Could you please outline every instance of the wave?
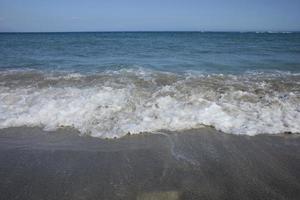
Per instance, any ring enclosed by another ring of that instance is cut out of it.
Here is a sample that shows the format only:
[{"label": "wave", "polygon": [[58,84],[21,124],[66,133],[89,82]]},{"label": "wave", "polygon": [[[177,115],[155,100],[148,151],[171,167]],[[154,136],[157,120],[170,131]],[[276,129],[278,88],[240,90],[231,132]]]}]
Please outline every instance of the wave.
[{"label": "wave", "polygon": [[167,72],[156,71],[140,68],[100,72],[92,74],[70,73],[47,73],[35,70],[0,72],[0,128],[24,126],[39,126],[47,130],[54,130],[61,127],[72,127],[77,129],[82,133],[97,137],[121,137],[129,132],[133,134],[143,132],[155,132],[164,129],[174,131],[198,128],[204,126],[212,126],[225,133],[253,135],[260,134],[276,134],[285,132],[300,133],[300,74],[276,72],[268,73],[260,72],[239,74],[241,75],[208,74],[188,72],[179,74]]}]

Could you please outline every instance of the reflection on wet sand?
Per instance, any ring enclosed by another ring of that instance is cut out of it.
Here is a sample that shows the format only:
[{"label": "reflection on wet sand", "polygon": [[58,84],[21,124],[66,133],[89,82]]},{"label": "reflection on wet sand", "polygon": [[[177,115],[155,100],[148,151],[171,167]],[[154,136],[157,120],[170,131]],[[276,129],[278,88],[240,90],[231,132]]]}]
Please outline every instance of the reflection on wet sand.
[{"label": "reflection on wet sand", "polygon": [[63,129],[53,132],[45,132],[38,128],[22,128],[4,129],[0,131],[0,189],[1,199],[20,199],[24,200],[47,199],[107,199],[111,200],[118,199],[158,200],[195,199],[299,199],[300,195],[300,156],[300,136],[295,134],[274,136],[265,135],[253,136],[240,136],[221,133],[209,128],[193,130],[182,132],[172,132],[162,131],[156,134],[144,134],[127,136],[117,139],[102,139],[85,136],[78,136],[78,131]]}]

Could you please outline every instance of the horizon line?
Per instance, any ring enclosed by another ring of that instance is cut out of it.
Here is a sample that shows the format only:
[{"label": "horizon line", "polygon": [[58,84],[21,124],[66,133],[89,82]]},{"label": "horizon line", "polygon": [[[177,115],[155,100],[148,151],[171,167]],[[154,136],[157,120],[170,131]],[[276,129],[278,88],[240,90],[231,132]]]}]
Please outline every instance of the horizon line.
[{"label": "horizon line", "polygon": [[187,32],[206,33],[299,33],[300,31],[300,30],[294,31],[296,30],[290,31],[291,30],[275,31],[250,31],[237,31],[239,30],[234,31],[210,30],[165,30],[123,30],[125,31],[117,30],[108,30],[106,31],[0,31],[0,33],[131,33],[144,33],[166,32]]}]

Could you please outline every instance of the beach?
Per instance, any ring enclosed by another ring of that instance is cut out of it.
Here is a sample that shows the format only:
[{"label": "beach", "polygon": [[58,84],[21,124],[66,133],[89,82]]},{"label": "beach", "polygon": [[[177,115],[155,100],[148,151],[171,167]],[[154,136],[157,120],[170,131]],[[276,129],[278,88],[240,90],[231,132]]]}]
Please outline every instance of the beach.
[{"label": "beach", "polygon": [[300,200],[300,1],[259,0],[245,1],[200,0],[196,1],[156,0],[71,1],[67,0],[52,1],[20,0],[16,1],[0,0],[0,200]]},{"label": "beach", "polygon": [[145,133],[134,135],[129,135],[116,139],[103,139],[86,136],[80,136],[78,131],[66,128],[54,131],[46,132],[39,128],[20,127],[0,130],[0,187],[1,199],[32,199],[139,199],[259,199],[300,199],[300,137],[296,134],[267,135],[261,134],[256,136],[236,135],[221,133],[212,128],[203,128],[179,132],[161,131],[156,134]]}]

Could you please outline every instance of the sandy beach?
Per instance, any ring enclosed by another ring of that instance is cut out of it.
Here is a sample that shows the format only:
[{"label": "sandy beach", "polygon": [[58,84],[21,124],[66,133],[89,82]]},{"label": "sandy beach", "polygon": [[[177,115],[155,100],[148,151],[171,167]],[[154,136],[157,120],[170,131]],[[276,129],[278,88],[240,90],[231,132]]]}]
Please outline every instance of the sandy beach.
[{"label": "sandy beach", "polygon": [[8,128],[0,131],[0,187],[1,199],[32,199],[136,199],[140,200],[157,199],[271,199],[300,199],[300,136],[292,134],[275,135],[241,136],[221,133],[209,128],[200,129],[181,132],[163,132],[159,134],[150,134],[130,135],[117,139],[103,139],[81,136],[74,130],[63,129],[53,132],[45,132],[38,128]]}]

